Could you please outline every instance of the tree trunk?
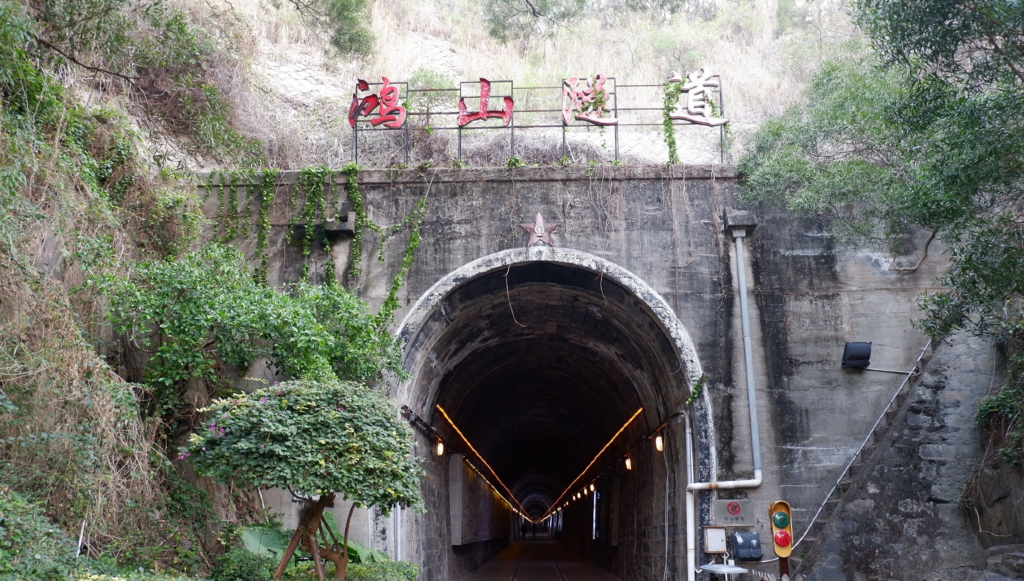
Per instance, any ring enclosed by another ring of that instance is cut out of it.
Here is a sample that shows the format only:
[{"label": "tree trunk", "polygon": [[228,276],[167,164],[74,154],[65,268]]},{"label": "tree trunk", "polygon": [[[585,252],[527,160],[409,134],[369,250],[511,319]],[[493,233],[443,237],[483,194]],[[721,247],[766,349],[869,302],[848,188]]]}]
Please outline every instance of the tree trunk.
[{"label": "tree trunk", "polygon": [[344,534],[344,546],[342,552],[342,564],[338,569],[339,573],[335,577],[340,580],[344,580],[347,574],[348,552],[349,530],[351,521],[357,504],[352,503],[346,522]]},{"label": "tree trunk", "polygon": [[[318,545],[316,534],[319,528],[323,513],[325,508],[333,505],[334,495],[330,494],[321,496],[319,500],[311,504],[301,512],[299,523],[293,536],[273,576],[275,580],[280,579],[295,551],[301,544],[303,549],[312,554],[316,555],[319,551],[314,552],[313,545]],[[318,577],[323,581],[322,563],[318,569]]]}]

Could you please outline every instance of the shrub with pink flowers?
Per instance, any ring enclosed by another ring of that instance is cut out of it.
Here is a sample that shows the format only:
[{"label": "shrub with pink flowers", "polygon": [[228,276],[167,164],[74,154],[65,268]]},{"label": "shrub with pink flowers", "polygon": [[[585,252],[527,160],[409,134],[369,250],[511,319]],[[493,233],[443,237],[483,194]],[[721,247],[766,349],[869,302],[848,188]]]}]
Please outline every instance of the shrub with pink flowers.
[{"label": "shrub with pink flowers", "polygon": [[255,487],[282,487],[305,496],[335,494],[368,506],[377,506],[386,512],[397,504],[418,506],[420,502],[418,488],[421,469],[411,450],[411,431],[382,393],[355,382],[302,380],[280,383],[249,393],[240,393],[229,398],[217,400],[207,409],[210,419],[191,439],[187,450],[183,450],[199,473],[226,482]]}]

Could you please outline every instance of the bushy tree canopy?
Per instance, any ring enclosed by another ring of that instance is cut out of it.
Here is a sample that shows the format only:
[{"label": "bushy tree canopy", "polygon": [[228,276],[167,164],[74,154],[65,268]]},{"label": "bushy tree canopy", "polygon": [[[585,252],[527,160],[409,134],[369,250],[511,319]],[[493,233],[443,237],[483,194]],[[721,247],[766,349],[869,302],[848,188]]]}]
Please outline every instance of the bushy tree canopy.
[{"label": "bushy tree canopy", "polygon": [[222,481],[257,487],[282,487],[306,495],[339,493],[347,499],[388,511],[397,504],[420,505],[419,478],[422,471],[411,452],[411,431],[382,393],[353,382],[327,381],[293,381],[215,401],[209,409],[211,420],[190,441],[189,450],[193,464],[198,472]]},{"label": "bushy tree canopy", "polygon": [[131,277],[108,281],[104,286],[112,301],[108,316],[116,329],[127,334],[135,343],[154,352],[147,369],[147,383],[169,386],[196,376],[211,378],[218,360],[245,371],[253,361],[264,360],[281,373],[295,378],[363,380],[379,379],[382,368],[400,372],[397,343],[368,310],[366,304],[337,284],[315,285],[300,283],[283,293],[254,281],[241,253],[232,248],[213,244],[176,260],[170,259],[140,263]]},{"label": "bushy tree canopy", "polygon": [[987,89],[1013,75],[1018,82],[1024,82],[1024,4],[1018,0],[857,0],[854,4],[859,24],[872,40],[873,47],[885,62],[913,68],[946,79],[960,86]]},{"label": "bushy tree canopy", "polygon": [[896,250],[914,228],[930,231],[949,248],[951,264],[942,281],[948,289],[923,300],[926,316],[920,325],[931,337],[940,338],[962,327],[986,334],[1002,321],[1018,319],[1024,290],[1024,107],[1024,78],[1018,75],[1024,62],[1020,39],[1024,5],[1010,0],[968,3],[924,0],[905,2],[862,0],[856,4],[860,23],[870,35],[880,61],[870,57],[826,64],[815,78],[804,103],[762,126],[740,164],[745,198],[782,204],[808,214],[833,216],[834,231],[851,239],[872,240]]},{"label": "bushy tree canopy", "polygon": [[370,26],[366,0],[288,0],[299,12],[307,26],[324,35],[330,47],[340,56],[366,56],[372,52],[374,39]]}]

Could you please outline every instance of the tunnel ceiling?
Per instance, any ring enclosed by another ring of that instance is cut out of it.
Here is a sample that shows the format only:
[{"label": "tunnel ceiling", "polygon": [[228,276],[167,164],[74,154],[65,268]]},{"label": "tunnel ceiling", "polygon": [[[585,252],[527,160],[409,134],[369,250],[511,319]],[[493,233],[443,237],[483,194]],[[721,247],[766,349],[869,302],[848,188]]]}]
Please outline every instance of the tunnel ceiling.
[{"label": "tunnel ceiling", "polygon": [[[433,385],[422,392],[425,410],[440,404],[528,511],[535,516],[543,512],[640,406],[646,410],[605,457],[615,458],[666,418],[664,400],[686,388],[678,353],[646,306],[625,288],[588,270],[557,263],[537,262],[512,267],[507,271],[493,272],[463,283],[444,299],[433,324],[445,326],[430,348],[430,369],[418,379]],[[434,425],[443,425],[444,420],[435,416]]]}]

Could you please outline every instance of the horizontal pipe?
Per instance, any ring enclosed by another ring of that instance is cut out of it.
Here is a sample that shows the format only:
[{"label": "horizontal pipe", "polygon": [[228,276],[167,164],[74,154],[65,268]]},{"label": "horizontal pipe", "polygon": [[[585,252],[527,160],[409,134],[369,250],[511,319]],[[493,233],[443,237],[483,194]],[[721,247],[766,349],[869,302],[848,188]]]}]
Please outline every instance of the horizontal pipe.
[{"label": "horizontal pipe", "polygon": [[713,482],[697,482],[688,484],[687,491],[711,490],[755,488],[762,484],[762,469],[758,468],[754,470],[754,477],[750,479]]},{"label": "horizontal pipe", "polygon": [[873,368],[868,367],[862,369],[865,371],[870,371],[890,373],[904,375],[913,375],[918,372],[918,368],[915,365],[915,368],[909,371],[903,371],[883,369]]}]

